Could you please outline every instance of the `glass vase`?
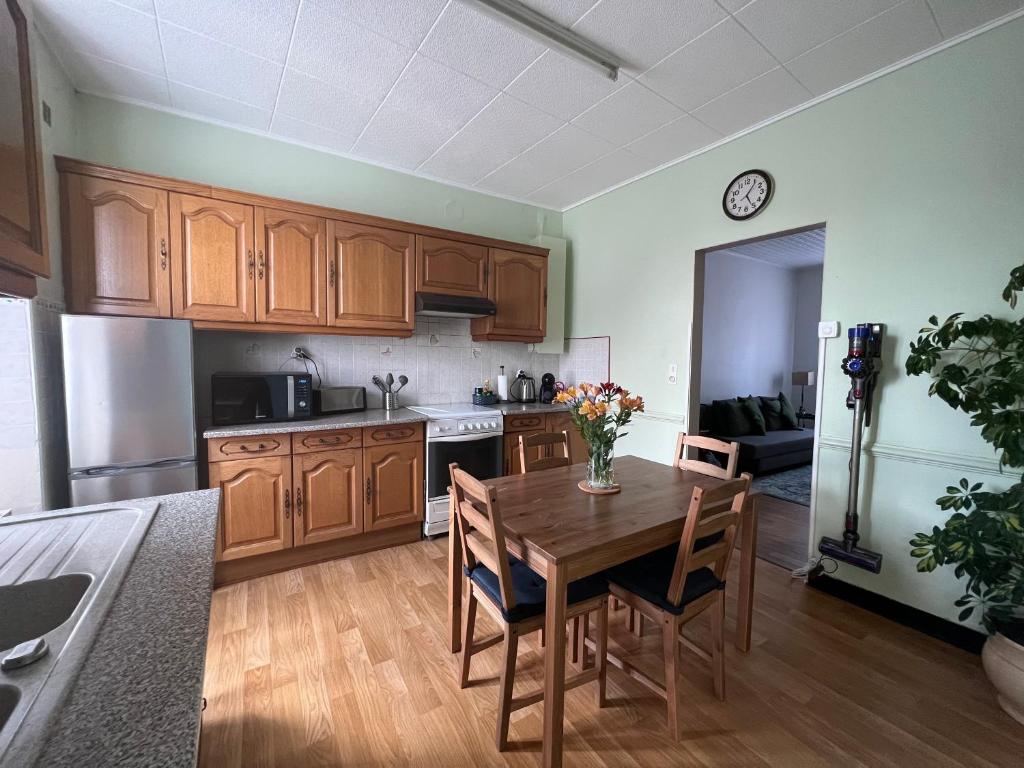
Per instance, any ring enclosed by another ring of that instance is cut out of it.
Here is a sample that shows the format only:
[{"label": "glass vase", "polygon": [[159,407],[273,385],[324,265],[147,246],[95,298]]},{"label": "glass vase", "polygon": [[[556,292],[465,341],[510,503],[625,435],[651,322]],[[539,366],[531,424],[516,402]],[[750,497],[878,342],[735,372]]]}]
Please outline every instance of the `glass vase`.
[{"label": "glass vase", "polygon": [[614,446],[607,444],[590,445],[587,475],[587,485],[594,489],[608,489],[615,486],[613,465],[614,455]]}]

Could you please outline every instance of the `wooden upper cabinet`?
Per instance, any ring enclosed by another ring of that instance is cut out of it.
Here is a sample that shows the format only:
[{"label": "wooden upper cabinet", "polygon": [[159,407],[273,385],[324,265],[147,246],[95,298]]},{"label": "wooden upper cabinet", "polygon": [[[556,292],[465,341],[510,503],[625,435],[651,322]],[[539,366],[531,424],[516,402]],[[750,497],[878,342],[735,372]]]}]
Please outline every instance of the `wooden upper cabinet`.
[{"label": "wooden upper cabinet", "polygon": [[474,338],[480,339],[542,341],[546,331],[547,257],[500,249],[490,249],[489,297],[497,306],[497,313],[492,317],[474,319],[470,325]]},{"label": "wooden upper cabinet", "polygon": [[217,560],[228,560],[281,550],[292,546],[293,535],[291,519],[291,466],[289,456],[226,461],[210,464],[210,487],[221,489],[221,514],[217,545]]},{"label": "wooden upper cabinet", "polygon": [[488,259],[488,249],[484,246],[425,236],[416,236],[417,269],[416,291],[487,298]]},{"label": "wooden upper cabinet", "polygon": [[171,286],[168,250],[168,195],[166,191],[122,182],[65,173],[62,179],[62,197],[65,271],[68,278],[68,298],[70,312],[155,317],[171,317]]},{"label": "wooden upper cabinet", "polygon": [[331,250],[328,261],[328,325],[358,329],[380,329],[412,331],[414,326],[414,235],[404,232],[331,220],[328,224],[328,240]]},{"label": "wooden upper cabinet", "polygon": [[250,322],[255,321],[255,297],[254,210],[250,206],[172,192],[170,196],[170,229],[172,280],[172,316],[178,318],[215,321]]},{"label": "wooden upper cabinet", "polygon": [[256,289],[256,321],[312,326],[326,324],[327,284],[326,239],[326,221],[320,218],[268,208],[255,208],[255,219],[257,272]]},{"label": "wooden upper cabinet", "polygon": [[423,444],[419,442],[409,443],[374,445],[363,450],[365,478],[365,509],[364,530],[367,532],[423,521],[425,500],[424,487],[424,467]]},{"label": "wooden upper cabinet", "polygon": [[362,451],[358,449],[325,451],[297,455],[292,458],[295,490],[294,544],[297,546],[335,539],[363,532],[363,490]]}]

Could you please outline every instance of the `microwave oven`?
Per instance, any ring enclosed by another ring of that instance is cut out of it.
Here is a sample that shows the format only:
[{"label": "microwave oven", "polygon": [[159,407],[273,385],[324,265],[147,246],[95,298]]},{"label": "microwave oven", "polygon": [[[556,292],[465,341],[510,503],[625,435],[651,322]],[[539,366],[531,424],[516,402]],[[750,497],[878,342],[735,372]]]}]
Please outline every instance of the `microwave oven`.
[{"label": "microwave oven", "polygon": [[313,412],[312,375],[305,373],[247,373],[214,373],[212,377],[212,423],[216,426],[288,421],[312,418]]}]

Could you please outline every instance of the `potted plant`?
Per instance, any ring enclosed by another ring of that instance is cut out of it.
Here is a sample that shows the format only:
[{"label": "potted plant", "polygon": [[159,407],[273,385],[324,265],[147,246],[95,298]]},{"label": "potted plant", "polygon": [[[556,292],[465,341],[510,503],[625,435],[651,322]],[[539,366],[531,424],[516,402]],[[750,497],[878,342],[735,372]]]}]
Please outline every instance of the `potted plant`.
[{"label": "potted plant", "polygon": [[572,422],[588,446],[588,462],[587,479],[579,486],[585,491],[606,493],[618,491],[618,487],[614,482],[613,458],[615,441],[626,434],[619,431],[630,422],[633,413],[644,411],[644,403],[642,397],[630,395],[629,391],[611,382],[595,385],[584,382],[574,387],[569,387],[556,395],[556,401],[568,405]]},{"label": "potted plant", "polygon": [[[980,609],[981,621],[990,634],[983,651],[983,667],[998,693],[999,702],[1006,712],[1024,725],[1024,475],[1024,318],[1013,320],[986,315],[967,321],[958,312],[940,323],[934,315],[911,347],[905,366],[909,375],[932,374],[929,395],[937,395],[952,408],[964,411],[998,453],[1001,466],[1018,478],[1006,491],[985,491],[982,484],[962,479],[935,502],[941,509],[953,512],[942,527],[935,526],[930,533],[918,533],[910,542],[919,572],[930,572],[941,566],[953,567],[956,577],[965,580],[965,592],[956,602],[963,622]],[[1024,285],[1024,265],[1014,268],[1002,296],[1012,310]]]}]

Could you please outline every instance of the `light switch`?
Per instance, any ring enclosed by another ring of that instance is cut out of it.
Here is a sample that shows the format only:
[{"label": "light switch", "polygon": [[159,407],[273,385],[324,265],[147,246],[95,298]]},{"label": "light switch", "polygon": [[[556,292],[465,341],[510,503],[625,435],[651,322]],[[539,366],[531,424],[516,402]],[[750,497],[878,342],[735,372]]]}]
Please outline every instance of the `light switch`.
[{"label": "light switch", "polygon": [[671,384],[676,384],[678,379],[677,372],[678,371],[677,364],[670,364],[668,368],[668,382]]},{"label": "light switch", "polygon": [[839,325],[838,321],[821,321],[818,325],[818,337],[824,339],[837,337],[839,334]]}]

